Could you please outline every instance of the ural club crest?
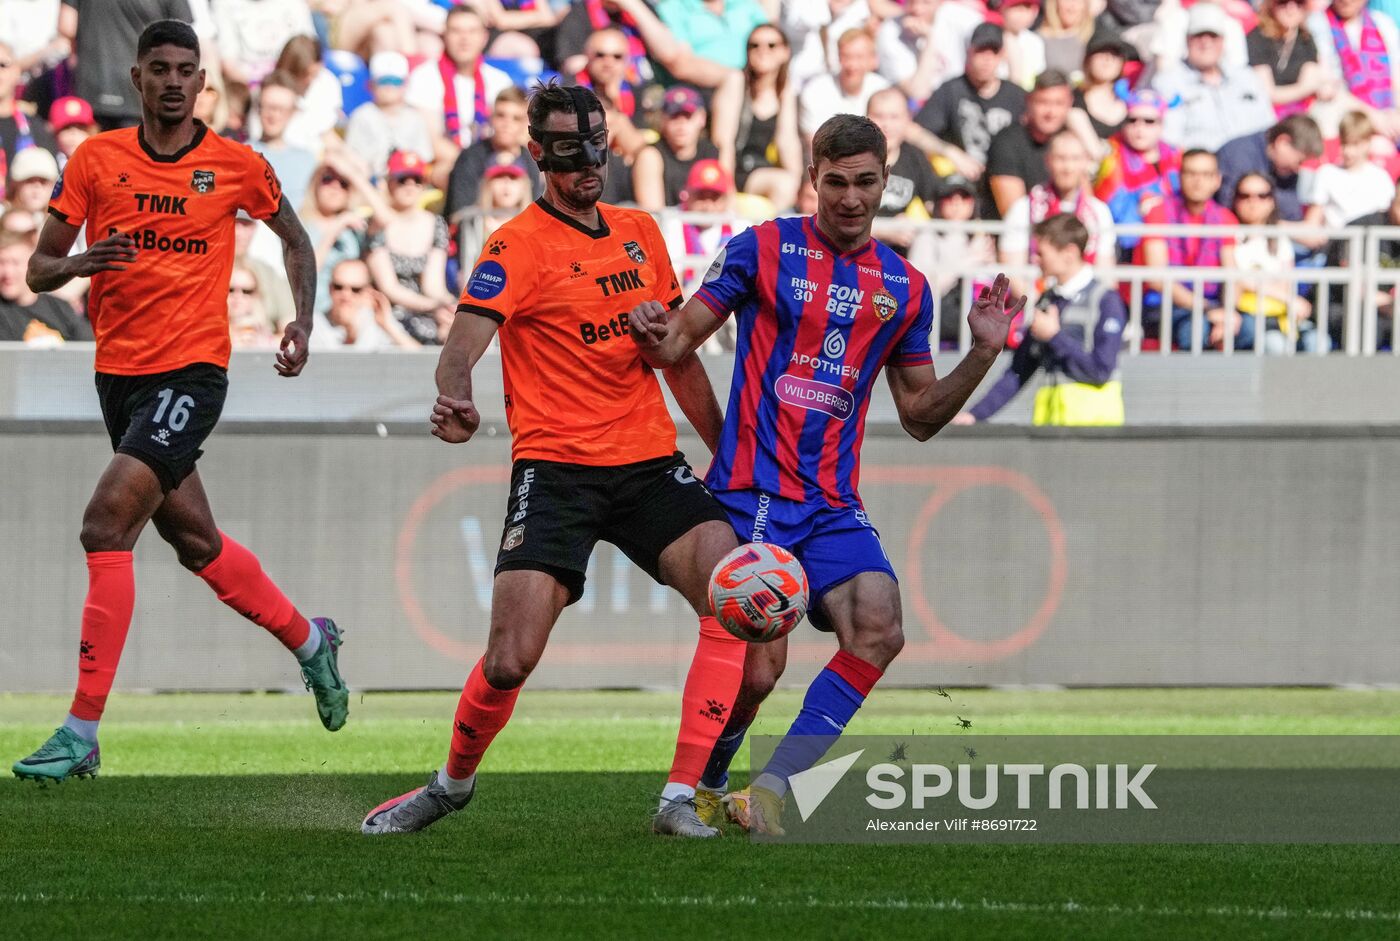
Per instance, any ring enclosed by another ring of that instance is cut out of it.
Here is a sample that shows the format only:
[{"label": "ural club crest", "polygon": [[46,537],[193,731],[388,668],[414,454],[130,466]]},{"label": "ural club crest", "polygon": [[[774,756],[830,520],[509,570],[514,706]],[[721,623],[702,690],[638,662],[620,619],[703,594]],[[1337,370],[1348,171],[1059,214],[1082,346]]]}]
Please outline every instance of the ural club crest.
[{"label": "ural club crest", "polygon": [[873,294],[872,301],[876,315],[883,322],[887,322],[893,318],[898,309],[898,302],[894,297],[883,289],[879,289]]},{"label": "ural club crest", "polygon": [[507,532],[502,543],[502,551],[509,551],[517,547],[523,543],[525,530],[524,524],[520,524],[512,527]]},{"label": "ural club crest", "polygon": [[638,242],[634,241],[628,241],[624,243],[623,247],[629,258],[634,262],[638,264],[644,264],[646,261],[646,256]]},{"label": "ural club crest", "polygon": [[195,193],[205,194],[212,192],[215,187],[215,175],[213,171],[201,170],[194,170],[190,186]]}]

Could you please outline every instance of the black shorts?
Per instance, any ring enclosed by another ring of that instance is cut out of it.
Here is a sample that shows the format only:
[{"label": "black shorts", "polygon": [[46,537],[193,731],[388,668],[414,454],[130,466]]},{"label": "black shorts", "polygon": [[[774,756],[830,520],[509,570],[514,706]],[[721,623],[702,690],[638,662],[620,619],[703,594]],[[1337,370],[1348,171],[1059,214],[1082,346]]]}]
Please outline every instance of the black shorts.
[{"label": "black shorts", "polygon": [[670,456],[627,465],[602,467],[529,459],[514,462],[503,534],[495,572],[525,568],[549,573],[568,589],[570,605],[582,596],[588,562],[597,540],[610,541],[657,582],[663,582],[659,568],[661,552],[696,525],[713,520],[729,524],[727,514],[695,475],[680,452]]},{"label": "black shorts", "polygon": [[212,364],[200,363],[161,373],[135,376],[96,373],[96,382],[103,418],[115,452],[130,455],[147,464],[156,473],[164,493],[176,489],[193,470],[202,453],[201,446],[217,424],[225,401],[228,383],[225,370]]}]

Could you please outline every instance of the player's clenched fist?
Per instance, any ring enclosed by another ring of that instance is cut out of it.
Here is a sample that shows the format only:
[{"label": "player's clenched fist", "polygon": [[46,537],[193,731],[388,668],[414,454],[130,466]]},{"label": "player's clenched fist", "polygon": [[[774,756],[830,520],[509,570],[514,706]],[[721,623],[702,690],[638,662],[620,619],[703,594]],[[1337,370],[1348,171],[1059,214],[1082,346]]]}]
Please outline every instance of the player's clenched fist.
[{"label": "player's clenched fist", "polygon": [[644,301],[636,306],[629,314],[629,331],[634,342],[643,347],[656,347],[666,338],[668,314],[667,308],[657,301]]},{"label": "player's clenched fist", "polygon": [[137,258],[137,250],[134,242],[129,235],[119,233],[94,243],[83,253],[74,257],[73,275],[77,277],[89,277],[101,271],[125,271],[127,265]]},{"label": "player's clenched fist", "polygon": [[432,434],[449,443],[464,443],[472,437],[480,425],[480,415],[470,399],[454,399],[441,394],[435,403],[430,419],[432,426]]}]

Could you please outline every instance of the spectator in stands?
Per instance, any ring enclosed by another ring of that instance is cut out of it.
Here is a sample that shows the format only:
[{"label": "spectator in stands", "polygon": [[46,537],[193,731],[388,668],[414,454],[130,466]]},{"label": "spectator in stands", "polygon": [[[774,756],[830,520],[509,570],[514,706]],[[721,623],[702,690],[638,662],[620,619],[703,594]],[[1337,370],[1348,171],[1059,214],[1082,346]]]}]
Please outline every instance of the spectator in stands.
[{"label": "spectator in stands", "polygon": [[1219,64],[1224,71],[1238,71],[1249,67],[1245,30],[1255,24],[1255,15],[1247,0],[1190,0],[1189,4],[1176,0],[1167,0],[1159,5],[1154,15],[1152,32],[1145,39],[1149,59],[1157,73],[1169,72],[1184,66],[1188,56],[1188,29],[1190,21],[1190,10],[1197,5],[1214,5],[1219,15],[1214,17],[1221,36],[1222,48]]},{"label": "spectator in stands", "polygon": [[68,303],[50,294],[37,294],[30,290],[26,282],[27,265],[37,243],[34,235],[3,230],[0,234],[0,342],[21,342],[45,346],[57,345],[65,341],[89,341],[93,339],[91,328],[86,319],[78,315]]},{"label": "spectator in stands", "polygon": [[852,29],[845,32],[838,41],[839,69],[833,74],[819,75],[810,80],[800,93],[799,131],[808,144],[816,131],[826,120],[840,113],[864,114],[871,95],[890,84],[875,71],[877,64],[874,39],[863,29]]},{"label": "spectator in stands", "polygon": [[56,140],[56,156],[61,170],[78,146],[99,131],[91,106],[85,101],[74,96],[66,96],[54,101],[49,113],[49,123]]},{"label": "spectator in stands", "polygon": [[775,207],[784,209],[794,204],[799,178],[804,169],[798,127],[796,91],[789,80],[788,69],[791,51],[783,32],[768,23],[754,28],[748,38],[748,58],[744,71],[734,73],[721,85],[713,100],[712,140],[719,151],[719,161],[742,191],[767,197]]},{"label": "spectator in stands", "polygon": [[331,348],[352,348],[361,350],[410,349],[418,348],[421,344],[408,334],[394,317],[392,306],[387,297],[373,286],[369,267],[360,259],[347,259],[338,263],[330,273],[329,294],[332,299],[325,316],[325,329],[313,331],[311,344]]},{"label": "spectator in stands", "polygon": [[[836,71],[839,57],[837,45],[839,38],[852,29],[867,29],[871,23],[872,5],[870,0],[806,0],[806,2],[781,2],[781,18],[778,24],[792,43],[793,53],[790,76],[799,88],[805,88],[807,83],[816,77]],[[897,7],[890,15],[898,14]]]},{"label": "spectator in stands", "polygon": [[1081,249],[1084,261],[1091,265],[1112,265],[1116,260],[1116,236],[1113,219],[1107,206],[1093,195],[1091,181],[1092,161],[1082,140],[1072,131],[1064,130],[1052,138],[1047,153],[1048,182],[1036,185],[1009,207],[999,249],[1000,263],[1009,267],[1024,266],[1035,256],[1032,230],[1042,222],[1060,214],[1071,214],[1084,225],[1088,234],[1086,243]]},{"label": "spectator in stands", "polygon": [[[1183,154],[1180,173],[1181,195],[1168,195],[1148,212],[1144,221],[1151,225],[1197,226],[1237,226],[1236,216],[1211,198],[1219,190],[1220,174],[1216,157],[1208,151],[1196,149]],[[1167,300],[1172,309],[1172,335],[1178,349],[1193,349],[1193,340],[1211,348],[1221,346],[1227,328],[1234,332],[1234,349],[1251,349],[1254,337],[1254,321],[1222,306],[1222,283],[1209,281],[1200,286],[1204,312],[1202,328],[1193,326],[1194,281],[1176,281]],[[1177,267],[1234,269],[1234,239],[1215,235],[1201,236],[1185,233],[1181,235],[1143,237],[1133,262],[1155,268]],[[1145,282],[1142,323],[1148,337],[1155,336],[1162,302],[1162,283],[1156,280]]]},{"label": "spectator in stands", "polygon": [[679,81],[707,88],[717,87],[731,69],[694,53],[688,44],[678,37],[659,19],[645,0],[578,0],[561,22],[556,37],[556,50],[560,73],[573,75],[585,68],[584,50],[588,37],[595,31],[608,27],[619,28],[627,36],[631,52],[628,80],[636,87],[654,82],[653,61]]},{"label": "spectator in stands", "polygon": [[494,31],[519,31],[531,35],[539,35],[549,32],[561,22],[571,5],[570,0],[476,0],[466,5],[472,5],[481,10],[490,28]]},{"label": "spectator in stands", "polygon": [[953,424],[966,425],[990,419],[1022,389],[1038,369],[1046,372],[1046,383],[1036,393],[1032,422],[1037,425],[1074,426],[1115,426],[1124,424],[1124,409],[1118,363],[1128,318],[1124,302],[1111,284],[1098,280],[1084,253],[1090,234],[1080,220],[1069,214],[1058,214],[1038,223],[1035,229],[1038,261],[1048,287],[1031,315],[1024,340],[1018,345],[1008,369],[971,409],[954,417]]},{"label": "spectator in stands", "polygon": [[1047,68],[1045,41],[1034,28],[1041,15],[1041,0],[991,0],[988,7],[1001,13],[1006,53],[1002,76],[1018,87],[1027,90],[1033,87],[1036,77]]},{"label": "spectator in stands", "polygon": [[277,60],[288,40],[297,35],[315,36],[315,29],[310,9],[306,0],[218,0],[213,9],[217,26],[217,39],[225,81],[235,81],[254,86],[273,70]]},{"label": "spectator in stands", "polygon": [[1229,19],[1220,7],[1211,2],[1198,2],[1189,12],[1186,61],[1184,65],[1158,73],[1151,84],[1169,103],[1178,96],[1182,101],[1167,113],[1163,137],[1170,145],[1183,149],[1204,149],[1214,152],[1233,137],[1264,130],[1275,121],[1274,112],[1267,93],[1252,70],[1228,68],[1222,64],[1223,36]]},{"label": "spectator in stands", "polygon": [[[937,193],[937,180],[927,157],[915,147],[905,145],[905,134],[911,122],[905,93],[900,88],[892,87],[874,93],[867,107],[867,115],[885,135],[887,146],[887,160],[888,174],[884,191],[877,213],[878,218],[899,218],[912,221],[925,221],[931,218],[931,208]],[[915,237],[913,228],[889,228],[877,222],[876,236],[902,254],[906,254]]]},{"label": "spectator in stands", "polygon": [[[288,123],[283,135],[288,144],[299,147],[319,156],[325,146],[338,144],[334,130],[344,119],[341,84],[336,76],[324,67],[320,43],[313,35],[297,35],[288,40],[275,63],[274,72],[289,79],[297,96],[294,112]],[[251,132],[256,136],[258,130],[255,125]]]},{"label": "spectator in stands", "polygon": [[1307,7],[1305,0],[1263,0],[1259,10],[1259,24],[1246,37],[1249,62],[1269,96],[1279,118],[1306,111],[1316,96],[1328,100],[1335,97],[1340,88],[1338,79],[1324,71],[1318,61],[1318,48],[1306,25]]},{"label": "spectator in stands", "polygon": [[1027,102],[1023,121],[1010,125],[995,136],[989,148],[986,169],[992,206],[983,206],[984,211],[996,218],[1002,217],[1015,201],[1026,195],[1030,188],[1048,180],[1046,156],[1050,140],[1065,129],[1072,104],[1072,95],[1067,77],[1054,69],[1048,69],[1039,76]]},{"label": "spectator in stands", "polygon": [[[1180,152],[1161,141],[1162,123],[1168,106],[1158,93],[1148,88],[1128,93],[1127,116],[1122,130],[1109,141],[1109,152],[1101,164],[1094,194],[1107,205],[1114,221],[1117,225],[1141,223],[1148,210],[1165,195],[1180,193]],[[1137,237],[1119,236],[1119,249],[1122,254],[1136,247]]]},{"label": "spectator in stands", "polygon": [[227,307],[231,340],[235,349],[274,349],[279,339],[272,329],[269,318],[261,304],[259,278],[251,268],[241,263],[235,263],[230,276],[227,298]]},{"label": "spectator in stands", "polygon": [[1400,113],[1396,107],[1396,95],[1400,88],[1400,36],[1395,21],[1384,13],[1367,9],[1366,0],[1334,0],[1327,9],[1312,13],[1307,20],[1307,27],[1317,46],[1320,67],[1326,76],[1340,78],[1344,84],[1338,96],[1338,104],[1347,109],[1364,111],[1382,135],[1393,141],[1400,138]]},{"label": "spectator in stands", "polygon": [[[1263,343],[1266,353],[1283,353],[1288,346],[1311,353],[1326,338],[1313,328],[1311,320],[1312,306],[1307,300],[1299,296],[1291,277],[1295,263],[1295,249],[1289,237],[1247,234],[1236,241],[1235,264],[1241,272],[1259,272],[1261,279],[1241,281],[1237,286],[1236,304],[1241,316],[1263,316],[1265,329]],[[1264,174],[1248,173],[1238,181],[1232,205],[1236,217],[1243,226],[1276,226],[1280,220],[1272,183]],[[1256,321],[1255,329],[1258,336],[1259,325]]]},{"label": "spectator in stands", "polygon": [[464,148],[489,131],[491,105],[499,94],[513,83],[504,72],[484,62],[482,58],[488,39],[488,31],[481,15],[469,7],[458,6],[451,9],[447,15],[443,36],[444,52],[438,60],[424,62],[413,70],[407,82],[405,100],[428,116],[435,139],[437,159],[449,168],[459,148]]},{"label": "spectator in stands", "polygon": [[622,152],[633,155],[648,143],[644,134],[634,125],[633,118],[637,115],[638,98],[642,90],[629,80],[627,37],[621,30],[609,27],[596,32],[588,38],[585,48],[588,63],[576,78],[578,84],[593,89],[602,105],[612,144]]},{"label": "spectator in stands", "polygon": [[638,153],[633,169],[633,186],[637,205],[649,211],[657,211],[667,206],[677,206],[690,168],[700,159],[718,159],[719,152],[713,143],[703,137],[706,120],[706,109],[698,92],[686,86],[676,86],[667,91],[662,105],[663,116],[658,143]]},{"label": "spectator in stands", "polygon": [[382,176],[386,170],[388,155],[395,150],[412,151],[428,162],[434,157],[433,136],[427,119],[421,111],[405,103],[405,85],[409,72],[408,60],[402,53],[392,51],[374,53],[369,64],[373,99],[354,110],[348,123],[345,139],[346,149],[368,163],[372,175]]},{"label": "spectator in stands", "polygon": [[0,36],[4,36],[22,74],[37,76],[51,66],[64,60],[70,52],[70,44],[58,33],[59,0],[22,0],[0,5]]},{"label": "spectator in stands", "polygon": [[1127,117],[1127,104],[1116,85],[1122,77],[1127,59],[1134,53],[1115,31],[1100,28],[1095,30],[1086,47],[1083,82],[1073,93],[1074,108],[1069,117],[1068,126],[1080,136],[1095,159],[1101,159],[1107,152],[1107,142],[1122,129]]},{"label": "spectator in stands", "polygon": [[0,180],[5,175],[4,171],[15,159],[17,151],[36,146],[52,151],[57,149],[55,141],[42,121],[31,120],[21,108],[15,94],[20,75],[19,68],[11,48],[0,40],[0,146],[4,146],[0,157],[4,162],[0,167]]},{"label": "spectator in stands", "polygon": [[1361,217],[1383,211],[1391,204],[1396,192],[1395,182],[1386,171],[1370,160],[1371,138],[1376,130],[1366,112],[1352,111],[1342,117],[1339,131],[1341,146],[1340,163],[1324,165],[1318,169],[1313,185],[1309,208],[1305,217],[1307,223],[1336,228],[1344,226]]},{"label": "spectator in stands", "polygon": [[444,219],[420,206],[426,180],[427,166],[416,153],[399,151],[389,156],[388,167],[389,219],[370,239],[369,264],[376,285],[393,303],[395,317],[414,338],[424,344],[441,344],[455,312],[456,298],[446,288],[446,267],[448,232]]},{"label": "spectator in stands", "polygon": [[267,239],[272,233],[244,211],[239,211],[235,217],[234,240],[234,262],[254,272],[258,293],[259,307],[266,317],[270,329],[279,331],[295,317],[295,305],[278,251],[280,244],[273,235],[271,251]]},{"label": "spectator in stands", "polygon": [[1222,177],[1222,189],[1216,198],[1223,203],[1229,199],[1239,181],[1248,173],[1260,173],[1269,180],[1273,188],[1276,207],[1283,222],[1295,223],[1304,220],[1305,208],[1300,195],[1300,185],[1304,164],[1321,156],[1323,152],[1322,136],[1315,121],[1307,115],[1299,114],[1281,120],[1268,130],[1232,140],[1219,150],[1218,156]]},{"label": "spectator in stands", "polygon": [[464,208],[477,205],[483,176],[492,167],[503,164],[517,167],[528,180],[532,196],[542,193],[539,171],[526,149],[528,134],[527,99],[521,90],[511,87],[497,95],[491,119],[491,135],[475,142],[460,153],[452,168],[446,193],[444,212],[449,221]]},{"label": "spectator in stands", "polygon": [[457,227],[458,257],[464,265],[470,265],[478,258],[491,233],[525,209],[534,197],[530,181],[523,168],[516,163],[496,163],[487,167],[482,174],[480,192],[473,207],[475,211],[466,215]]},{"label": "spectator in stands", "polygon": [[1027,95],[1023,90],[999,78],[998,72],[1003,62],[1003,30],[994,24],[984,23],[975,28],[969,41],[964,74],[941,85],[915,115],[915,126],[908,130],[909,141],[931,156],[947,158],[957,172],[973,180],[980,179],[984,171],[991,141],[1000,132],[1021,119],[1026,107]]},{"label": "spectator in stands", "polygon": [[656,5],[657,15],[675,36],[682,37],[697,56],[728,69],[743,69],[746,58],[745,37],[758,25],[768,22],[770,16],[756,0],[661,0]]},{"label": "spectator in stands", "polygon": [[[1377,346],[1393,346],[1393,328],[1397,294],[1400,287],[1392,284],[1376,288],[1375,302],[1377,306]],[[1330,316],[1329,332],[1331,343],[1339,347],[1344,345],[1344,333],[1346,302],[1345,289],[1335,286],[1329,306]],[[1353,220],[1352,227],[1400,227],[1400,191],[1395,197],[1386,211],[1375,213]],[[1378,268],[1389,271],[1400,268],[1400,239],[1388,239],[1377,240],[1378,254],[1376,260]],[[1348,267],[1351,261],[1347,256],[1349,242],[1337,240],[1329,246],[1327,267]]]},{"label": "spectator in stands", "polygon": [[1085,59],[1087,44],[1094,31],[1094,19],[1089,0],[1049,0],[1044,9],[1044,20],[1038,31],[1044,42],[1047,67],[1072,76],[1080,72]]},{"label": "spectator in stands", "polygon": [[[338,0],[334,31],[336,48],[350,51],[367,61],[379,52],[392,51],[408,56],[419,52],[413,6],[418,6],[425,25],[433,18],[430,5],[405,3],[401,0]],[[317,4],[326,14],[330,13],[322,2]]]},{"label": "spectator in stands", "polygon": [[962,74],[965,66],[967,45],[973,31],[984,20],[976,11],[953,0],[907,0],[902,15],[887,20],[880,25],[876,37],[879,72],[887,81],[900,87],[909,98],[923,103],[940,86]]},{"label": "spectator in stands", "polygon": [[[683,289],[686,293],[696,287],[717,253],[733,236],[748,226],[744,223],[736,223],[730,218],[723,221],[688,219],[678,223],[674,230],[666,232],[668,244],[683,248],[685,259],[678,267]],[[735,215],[735,190],[733,180],[717,160],[701,160],[691,168],[681,195],[681,208],[688,213],[705,213],[730,217]]]},{"label": "spectator in stands", "polygon": [[300,214],[303,224],[314,247],[318,270],[315,312],[324,312],[330,305],[329,276],[333,268],[342,260],[362,258],[366,254],[368,229],[373,224],[381,224],[389,215],[384,199],[355,161],[336,150],[328,150],[322,163],[313,174],[311,192]]},{"label": "spectator in stands", "polygon": [[[939,300],[939,338],[945,348],[956,348],[970,299],[975,297],[975,290],[970,291],[966,304],[963,298],[963,281],[979,269],[986,269],[996,263],[996,249],[990,236],[982,233],[974,234],[927,229],[919,233],[909,251],[910,260],[920,270],[930,273],[933,289]],[[940,180],[935,201],[935,218],[955,222],[966,222],[976,218],[978,189],[975,182],[959,174],[952,174]]]},{"label": "spectator in stands", "polygon": [[[100,127],[105,130],[135,125],[141,119],[140,100],[130,76],[140,34],[149,22],[162,19],[178,19],[189,23],[193,18],[188,0],[64,0],[59,17],[59,32],[70,41],[80,67],[75,70],[76,86],[72,93],[91,103]],[[8,113],[1,100],[0,113]]]},{"label": "spectator in stands", "polygon": [[33,147],[19,152],[10,167],[10,176],[6,191],[11,209],[32,214],[41,226],[54,185],[59,175],[57,163],[53,155],[43,148]]},{"label": "spectator in stands", "polygon": [[257,111],[259,124],[259,136],[250,146],[265,157],[276,173],[281,183],[285,197],[293,208],[302,207],[317,159],[313,152],[288,142],[283,135],[296,110],[297,93],[290,77],[275,72],[266,76],[259,90]]}]

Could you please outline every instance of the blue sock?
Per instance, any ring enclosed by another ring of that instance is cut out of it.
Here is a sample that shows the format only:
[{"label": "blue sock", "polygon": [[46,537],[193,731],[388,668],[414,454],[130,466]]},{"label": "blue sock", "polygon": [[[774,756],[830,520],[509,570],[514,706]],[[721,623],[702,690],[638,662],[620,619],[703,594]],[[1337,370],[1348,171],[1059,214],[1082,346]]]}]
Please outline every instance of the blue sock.
[{"label": "blue sock", "polygon": [[815,765],[834,743],[858,710],[882,672],[875,666],[840,650],[810,685],[800,712],[755,783],[781,794],[786,792],[788,778]]},{"label": "blue sock", "polygon": [[710,756],[700,780],[700,786],[713,791],[726,791],[728,786],[728,770],[746,735],[750,723],[747,721],[737,728],[726,727],[714,745]]}]

